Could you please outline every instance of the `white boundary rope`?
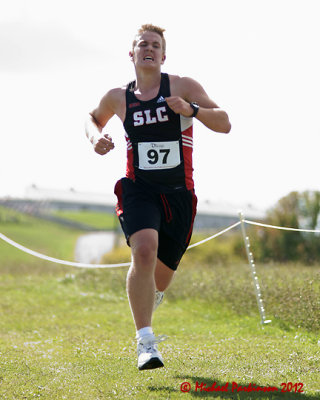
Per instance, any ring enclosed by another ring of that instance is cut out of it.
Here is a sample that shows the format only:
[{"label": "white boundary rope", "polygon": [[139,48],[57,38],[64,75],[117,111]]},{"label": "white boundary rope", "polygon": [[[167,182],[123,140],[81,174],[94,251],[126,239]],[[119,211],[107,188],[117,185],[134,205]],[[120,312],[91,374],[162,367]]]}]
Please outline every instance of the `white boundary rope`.
[{"label": "white boundary rope", "polygon": [[1,233],[0,234],[0,238],[2,239],[9,244],[24,252],[39,258],[56,263],[81,268],[108,268],[128,266],[132,263],[129,262],[127,263],[113,264],[89,264],[83,263],[73,262],[62,260],[56,258],[50,257],[40,253],[27,248],[15,242]]},{"label": "white boundary rope", "polygon": [[[82,268],[108,268],[123,267],[130,266],[130,262],[115,264],[91,264],[67,261],[51,257],[29,249],[22,245],[16,242],[4,235],[4,234],[0,233],[0,238],[9,244],[22,251],[26,253],[34,256],[44,260],[60,264]],[[205,239],[198,242],[188,247],[188,249],[195,247],[212,239],[238,226],[241,222],[239,221],[218,233]]]},{"label": "white boundary rope", "polygon": [[239,212],[239,215],[241,223],[241,229],[245,247],[248,260],[251,272],[251,275],[253,282],[257,303],[261,319],[262,326],[271,322],[271,320],[266,320],[265,310],[262,298],[258,277],[256,271],[255,264],[252,251],[250,251],[250,241],[249,236],[247,236],[245,227],[245,223],[242,212]]},{"label": "white boundary rope", "polygon": [[268,228],[291,231],[307,232],[314,233],[320,233],[320,230],[316,230],[300,229],[296,228],[284,227],[277,226],[265,224],[247,220],[244,220],[242,221],[248,224],[260,226]]},{"label": "white boundary rope", "polygon": [[192,248],[202,244],[217,237],[230,230],[234,228],[239,225],[240,225],[241,222],[239,220],[238,222],[219,232],[207,238],[189,246],[187,249],[188,250]]},{"label": "white boundary rope", "polygon": [[[16,242],[4,235],[5,234],[0,233],[0,238],[9,244],[22,251],[29,254],[41,259],[55,263],[69,266],[73,266],[79,268],[89,268],[93,269],[98,268],[108,268],[125,267],[130,266],[131,262],[120,263],[116,264],[94,264],[74,262],[63,260],[48,256],[32,250]],[[320,230],[310,230],[294,228],[275,226],[256,222],[244,219],[243,222],[248,224],[277,229],[283,230],[305,232],[320,233]],[[205,239],[191,245],[186,249],[188,250],[195,247],[207,242],[219,236],[236,227],[242,223],[239,221],[230,226],[215,234]]]}]

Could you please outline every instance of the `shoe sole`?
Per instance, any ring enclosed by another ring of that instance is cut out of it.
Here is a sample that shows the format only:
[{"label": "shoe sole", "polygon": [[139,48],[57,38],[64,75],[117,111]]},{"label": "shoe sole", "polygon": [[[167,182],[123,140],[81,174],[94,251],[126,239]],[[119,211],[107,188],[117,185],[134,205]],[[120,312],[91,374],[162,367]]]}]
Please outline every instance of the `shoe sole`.
[{"label": "shoe sole", "polygon": [[163,367],[164,365],[162,361],[159,358],[155,357],[153,358],[152,358],[146,363],[141,366],[138,367],[140,371],[141,370],[154,369]]}]

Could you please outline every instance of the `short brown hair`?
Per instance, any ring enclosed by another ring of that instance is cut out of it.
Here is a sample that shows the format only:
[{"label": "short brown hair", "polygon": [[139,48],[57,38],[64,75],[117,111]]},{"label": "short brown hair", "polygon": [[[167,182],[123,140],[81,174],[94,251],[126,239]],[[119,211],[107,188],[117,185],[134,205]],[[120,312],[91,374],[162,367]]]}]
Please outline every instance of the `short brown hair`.
[{"label": "short brown hair", "polygon": [[162,45],[163,51],[165,54],[166,48],[166,40],[165,40],[163,32],[166,30],[162,28],[161,27],[150,24],[143,24],[139,29],[136,35],[135,36],[132,46],[132,48],[134,48],[138,40],[138,36],[139,37],[145,32],[154,32],[158,34],[162,39]]}]

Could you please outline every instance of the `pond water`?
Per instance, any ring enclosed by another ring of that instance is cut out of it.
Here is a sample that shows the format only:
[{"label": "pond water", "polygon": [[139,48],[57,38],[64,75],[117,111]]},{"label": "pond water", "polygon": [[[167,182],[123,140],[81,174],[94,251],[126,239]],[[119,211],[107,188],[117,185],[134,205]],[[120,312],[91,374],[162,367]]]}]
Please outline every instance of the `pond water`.
[{"label": "pond water", "polygon": [[100,263],[103,255],[109,252],[113,249],[115,243],[116,237],[115,232],[93,232],[80,236],[76,244],[75,254],[75,258],[76,262],[87,263]]}]

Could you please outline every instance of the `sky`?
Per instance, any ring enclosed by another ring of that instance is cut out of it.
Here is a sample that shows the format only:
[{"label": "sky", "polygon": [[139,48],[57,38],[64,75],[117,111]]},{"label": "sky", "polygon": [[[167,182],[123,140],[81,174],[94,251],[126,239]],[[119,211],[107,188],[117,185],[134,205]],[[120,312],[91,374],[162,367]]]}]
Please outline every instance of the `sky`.
[{"label": "sky", "polygon": [[194,178],[199,201],[222,202],[234,204],[250,204],[263,209],[273,206],[279,199],[292,191],[319,190],[320,128],[319,110],[320,102],[320,60],[319,53],[320,25],[318,21],[320,5],[318,0],[224,0],[196,1],[184,0],[153,2],[144,0],[113,2],[105,0],[0,0],[0,196],[24,197],[27,187],[33,184],[44,188],[66,190],[72,188],[80,192],[112,194],[115,182],[125,174],[126,149],[122,124],[116,117],[112,118],[105,129],[113,138],[116,148],[105,157],[95,154],[84,132],[84,122],[89,112],[97,106],[102,96],[110,89],[121,86],[134,79],[134,67],[128,55],[135,32],[143,23],[153,23],[166,29],[167,59],[161,71],[195,78],[219,106],[228,112],[233,128],[228,135],[211,132],[198,121],[194,121]]}]

